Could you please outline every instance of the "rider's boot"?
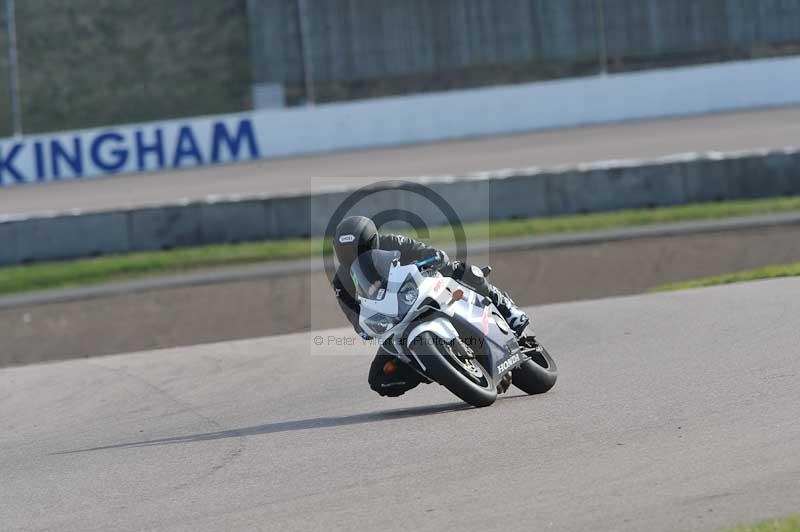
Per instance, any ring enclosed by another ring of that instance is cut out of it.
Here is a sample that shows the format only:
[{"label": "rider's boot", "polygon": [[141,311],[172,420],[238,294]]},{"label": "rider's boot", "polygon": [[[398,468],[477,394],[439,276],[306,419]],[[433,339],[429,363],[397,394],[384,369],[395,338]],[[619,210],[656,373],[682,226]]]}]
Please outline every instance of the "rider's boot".
[{"label": "rider's boot", "polygon": [[492,301],[508,324],[515,333],[517,337],[522,337],[530,321],[526,313],[519,308],[507,294],[502,292],[494,286],[490,285],[490,291],[489,296]]}]

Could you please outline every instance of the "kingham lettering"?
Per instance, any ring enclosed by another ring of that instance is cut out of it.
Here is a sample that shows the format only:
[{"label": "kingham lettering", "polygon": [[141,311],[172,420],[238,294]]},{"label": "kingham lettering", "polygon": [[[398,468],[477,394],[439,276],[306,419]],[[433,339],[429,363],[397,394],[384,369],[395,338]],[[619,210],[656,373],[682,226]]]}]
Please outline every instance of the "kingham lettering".
[{"label": "kingham lettering", "polygon": [[203,127],[190,124],[177,127],[162,123],[134,128],[123,127],[99,132],[85,132],[10,139],[0,142],[0,186],[36,182],[52,181],[118,173],[189,167],[212,163],[257,159],[261,156],[252,120],[247,117],[233,121],[217,121]]}]

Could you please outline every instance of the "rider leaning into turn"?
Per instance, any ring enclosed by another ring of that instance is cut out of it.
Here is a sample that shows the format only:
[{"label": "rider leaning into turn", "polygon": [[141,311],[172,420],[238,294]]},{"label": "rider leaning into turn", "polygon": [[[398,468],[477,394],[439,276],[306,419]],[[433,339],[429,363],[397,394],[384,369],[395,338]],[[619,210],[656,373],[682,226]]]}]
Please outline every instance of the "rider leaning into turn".
[{"label": "rider leaning into turn", "polygon": [[[344,219],[337,227],[333,244],[336,256],[340,264],[333,281],[333,286],[340,306],[358,334],[366,339],[371,339],[359,326],[359,305],[356,291],[350,276],[350,267],[356,257],[369,250],[399,251],[401,264],[405,265],[435,257],[434,265],[443,275],[460,280],[480,294],[490,299],[517,335],[521,336],[529,322],[528,317],[507,295],[486,281],[479,268],[456,261],[451,262],[445,252],[410,238],[398,235],[379,235],[374,222],[367,217],[355,216]],[[404,364],[395,364],[395,357],[379,349],[369,369],[369,383],[371,388],[382,396],[399,396],[418,385],[421,381],[418,375]]]}]

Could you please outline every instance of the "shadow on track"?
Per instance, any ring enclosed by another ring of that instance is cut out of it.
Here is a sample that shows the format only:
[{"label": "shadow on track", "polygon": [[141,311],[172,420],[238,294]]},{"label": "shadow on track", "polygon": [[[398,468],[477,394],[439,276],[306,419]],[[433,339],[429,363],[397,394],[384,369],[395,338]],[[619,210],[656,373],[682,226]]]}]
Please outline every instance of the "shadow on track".
[{"label": "shadow on track", "polygon": [[287,432],[344,426],[432,415],[469,409],[474,408],[464,403],[452,403],[405,409],[397,409],[346,416],[324,417],[271,423],[249,427],[198,434],[119,444],[52,453],[54,455],[67,454],[114,449],[133,448],[182,443],[187,443]]}]

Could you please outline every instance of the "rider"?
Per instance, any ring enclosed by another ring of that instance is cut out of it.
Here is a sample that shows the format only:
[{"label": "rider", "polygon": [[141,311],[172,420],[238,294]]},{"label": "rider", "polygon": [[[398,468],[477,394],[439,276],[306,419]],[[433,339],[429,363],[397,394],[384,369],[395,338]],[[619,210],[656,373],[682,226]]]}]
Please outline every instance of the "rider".
[{"label": "rider", "polygon": [[[457,261],[450,262],[446,253],[410,238],[398,235],[380,235],[373,221],[367,217],[355,216],[346,218],[338,224],[334,238],[333,247],[340,264],[332,283],[340,306],[358,334],[365,339],[372,339],[359,326],[359,314],[360,308],[349,270],[352,263],[361,253],[376,249],[400,252],[400,262],[405,265],[435,257],[433,266],[444,275],[460,280],[491,300],[517,335],[521,337],[529,322],[528,317],[507,295],[486,281],[480,269]],[[395,357],[379,349],[371,365],[369,372],[369,386],[380,395],[393,397],[401,395],[421,382],[420,378],[411,368],[395,362]]]}]

